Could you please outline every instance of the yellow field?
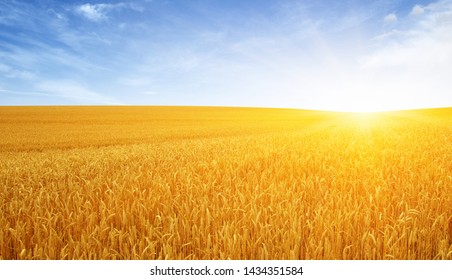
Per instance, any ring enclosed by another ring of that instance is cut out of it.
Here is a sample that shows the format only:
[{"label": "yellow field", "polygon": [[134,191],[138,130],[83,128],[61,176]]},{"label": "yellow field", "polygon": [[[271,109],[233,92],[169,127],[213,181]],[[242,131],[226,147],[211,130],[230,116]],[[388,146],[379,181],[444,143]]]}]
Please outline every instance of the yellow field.
[{"label": "yellow field", "polygon": [[372,114],[351,114],[282,109],[175,107],[0,107],[0,259],[452,259],[452,108]]}]

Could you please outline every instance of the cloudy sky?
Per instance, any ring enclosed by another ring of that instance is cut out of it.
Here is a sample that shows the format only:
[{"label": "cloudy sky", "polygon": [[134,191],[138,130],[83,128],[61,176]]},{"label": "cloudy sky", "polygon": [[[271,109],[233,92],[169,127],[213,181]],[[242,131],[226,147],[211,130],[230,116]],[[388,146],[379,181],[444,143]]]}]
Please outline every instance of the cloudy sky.
[{"label": "cloudy sky", "polygon": [[334,110],[379,110],[452,106],[452,0],[430,1],[387,0],[377,1],[346,0],[342,1],[273,0],[248,1],[236,0],[190,0],[71,1],[41,0],[37,1],[1,0],[0,5],[0,105],[85,105],[90,104],[191,105],[281,107]]}]

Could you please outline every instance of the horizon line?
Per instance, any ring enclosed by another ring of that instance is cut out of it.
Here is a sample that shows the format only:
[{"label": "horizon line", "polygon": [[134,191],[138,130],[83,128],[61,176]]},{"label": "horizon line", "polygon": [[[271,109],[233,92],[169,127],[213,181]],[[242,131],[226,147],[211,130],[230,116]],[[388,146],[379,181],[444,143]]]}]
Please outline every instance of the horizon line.
[{"label": "horizon line", "polygon": [[226,108],[249,109],[277,109],[311,111],[333,112],[340,113],[381,113],[385,112],[408,111],[428,110],[443,109],[452,109],[452,105],[450,106],[432,107],[423,107],[403,108],[399,109],[377,110],[364,111],[354,110],[327,109],[315,108],[289,107],[279,107],[257,106],[224,105],[169,105],[145,104],[147,105],[139,104],[72,104],[37,104],[39,105],[31,104],[23,104],[19,105],[0,105],[0,107],[183,107],[187,108],[191,107],[196,108]]}]

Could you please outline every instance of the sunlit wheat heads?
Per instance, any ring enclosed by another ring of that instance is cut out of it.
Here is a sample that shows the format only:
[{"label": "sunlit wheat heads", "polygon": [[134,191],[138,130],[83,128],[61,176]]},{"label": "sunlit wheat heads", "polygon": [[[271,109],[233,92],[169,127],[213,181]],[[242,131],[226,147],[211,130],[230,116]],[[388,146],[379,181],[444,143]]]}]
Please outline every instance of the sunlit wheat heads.
[{"label": "sunlit wheat heads", "polygon": [[452,140],[451,109],[374,113],[372,117],[356,114],[280,109],[185,107],[1,107],[0,112],[0,259],[379,259],[452,259]]}]

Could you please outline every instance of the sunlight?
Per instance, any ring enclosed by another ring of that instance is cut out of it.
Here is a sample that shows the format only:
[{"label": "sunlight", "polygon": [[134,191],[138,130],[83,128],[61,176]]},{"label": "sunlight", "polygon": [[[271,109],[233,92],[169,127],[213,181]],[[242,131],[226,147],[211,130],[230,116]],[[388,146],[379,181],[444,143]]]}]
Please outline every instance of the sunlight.
[{"label": "sunlight", "polygon": [[366,95],[360,94],[361,95],[355,94],[351,94],[346,102],[338,103],[338,110],[345,112],[367,113],[387,111],[396,109],[397,105],[401,105],[402,104],[397,104],[392,100],[386,96],[378,96],[375,94],[370,92]]},{"label": "sunlight", "polygon": [[[387,92],[380,94],[372,90],[367,89],[363,90],[352,90],[345,95],[339,95],[335,97],[335,100],[331,100],[330,107],[337,111],[344,112],[369,113],[410,109],[410,107],[415,107],[412,101],[410,102],[408,97],[399,92],[396,96]],[[422,107],[421,104],[417,107]]]},{"label": "sunlight", "polygon": [[381,114],[381,112],[350,112],[349,115],[352,122],[361,126],[368,126],[375,123],[380,118]]},{"label": "sunlight", "polygon": [[393,104],[386,104],[383,102],[362,102],[355,100],[351,102],[350,101],[340,100],[342,101],[332,102],[326,105],[326,110],[341,112],[360,113],[364,116],[369,113],[373,113],[396,110],[398,109]]},{"label": "sunlight", "polygon": [[388,109],[384,109],[383,107],[371,104],[369,105],[366,104],[366,106],[354,106],[356,105],[350,106],[345,106],[339,109],[339,111],[355,113],[362,113],[357,115],[362,115],[364,116],[370,114],[368,113],[373,113],[385,111],[390,110]]}]

